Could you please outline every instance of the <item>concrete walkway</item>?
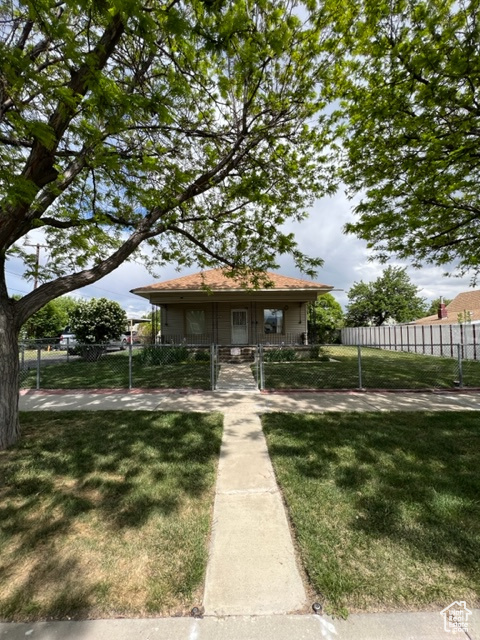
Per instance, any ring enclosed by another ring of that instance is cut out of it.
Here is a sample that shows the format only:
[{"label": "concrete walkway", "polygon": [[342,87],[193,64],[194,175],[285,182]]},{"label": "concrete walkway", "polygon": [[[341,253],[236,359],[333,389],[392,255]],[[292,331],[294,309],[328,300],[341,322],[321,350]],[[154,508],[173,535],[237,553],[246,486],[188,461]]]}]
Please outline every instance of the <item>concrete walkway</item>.
[{"label": "concrete walkway", "polygon": [[295,554],[283,503],[276,481],[262,430],[256,398],[258,394],[251,394],[234,405],[224,408],[224,428],[217,479],[211,546],[207,570],[204,603],[206,615],[260,615],[298,611],[306,606],[306,595],[296,563]]},{"label": "concrete walkway", "polygon": [[258,385],[252,373],[251,363],[221,363],[220,372],[217,382],[217,391],[254,391],[258,390]]}]

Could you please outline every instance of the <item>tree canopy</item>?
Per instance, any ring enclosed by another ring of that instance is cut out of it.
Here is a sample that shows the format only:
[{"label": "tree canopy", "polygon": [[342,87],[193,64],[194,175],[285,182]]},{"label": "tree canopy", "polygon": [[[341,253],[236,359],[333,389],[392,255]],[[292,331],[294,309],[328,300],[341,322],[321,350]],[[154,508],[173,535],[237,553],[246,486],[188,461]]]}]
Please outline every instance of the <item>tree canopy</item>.
[{"label": "tree canopy", "polygon": [[79,302],[70,296],[64,296],[51,301],[30,317],[27,322],[22,328],[25,332],[26,337],[31,338],[50,338],[58,336],[70,323],[70,315]]},{"label": "tree canopy", "polygon": [[319,296],[316,302],[310,305],[308,311],[308,330],[309,340],[324,343],[333,343],[337,341],[339,337],[339,330],[343,327],[344,321],[344,314],[340,304],[331,293],[327,293]]},{"label": "tree canopy", "polygon": [[337,27],[337,54],[348,62],[341,72],[337,66],[334,90],[342,103],[339,114],[346,152],[342,175],[352,194],[362,198],[355,210],[360,219],[346,226],[347,230],[366,240],[382,260],[393,254],[419,265],[423,262],[445,265],[449,272],[478,274],[480,268],[480,104],[478,96],[480,75],[480,30],[478,0],[401,0],[385,1],[348,0],[340,6],[335,18]]},{"label": "tree canopy", "polygon": [[326,137],[318,88],[329,53],[322,50],[321,26],[298,18],[293,1],[256,3],[245,0],[219,4],[196,1],[163,3],[125,0],[101,3],[51,2],[19,3],[13,13],[11,2],[0,0],[2,19],[0,38],[0,253],[15,252],[25,260],[27,277],[37,272],[35,258],[20,242],[29,231],[41,229],[49,246],[47,265],[37,270],[42,285],[19,303],[22,315],[60,294],[95,281],[135,254],[142,242],[150,245],[155,265],[171,263],[263,268],[272,266],[278,253],[293,252],[299,265],[309,271],[321,261],[309,260],[297,250],[292,236],[280,232],[281,223],[290,217],[302,218],[313,198],[332,188],[331,174],[324,169]]},{"label": "tree canopy", "polygon": [[379,278],[372,282],[366,283],[362,281],[355,283],[348,292],[349,303],[347,307],[346,326],[380,326],[390,321],[398,323],[407,322],[423,317],[426,313],[426,307],[424,299],[418,296],[418,289],[411,281],[404,268],[396,267],[387,267]]},{"label": "tree canopy", "polygon": [[[322,89],[333,58],[327,26],[315,0],[300,4],[293,0],[234,0],[228,3],[181,0],[164,3],[153,0],[116,0],[94,1],[0,0],[0,295],[0,379],[5,386],[0,395],[0,449],[18,436],[18,422],[14,389],[18,384],[18,360],[14,347],[20,326],[49,300],[99,280],[126,260],[138,258],[144,246],[143,261],[152,267],[169,263],[207,267],[224,265],[238,273],[254,274],[276,266],[276,255],[291,253],[298,267],[311,275],[322,262],[301,254],[292,235],[282,231],[282,224],[291,218],[301,221],[314,198],[333,191],[335,177],[328,159],[331,137]],[[38,277],[39,287],[16,302],[8,293],[4,268],[9,255],[23,258],[26,277]],[[49,257],[41,267],[23,244],[28,233],[40,230]]]},{"label": "tree canopy", "polygon": [[89,344],[105,344],[112,340],[118,340],[126,330],[127,322],[127,316],[125,312],[117,302],[103,298],[95,299],[95,298],[88,301],[80,301],[71,314],[71,328],[80,343]]}]

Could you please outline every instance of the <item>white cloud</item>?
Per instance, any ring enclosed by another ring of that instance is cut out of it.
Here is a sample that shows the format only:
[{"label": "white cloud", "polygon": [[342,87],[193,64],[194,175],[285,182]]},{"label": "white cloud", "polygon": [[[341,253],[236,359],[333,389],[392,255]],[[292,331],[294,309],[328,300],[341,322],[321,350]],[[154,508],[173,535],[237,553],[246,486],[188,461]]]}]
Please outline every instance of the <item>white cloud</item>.
[{"label": "white cloud", "polygon": [[[386,266],[370,259],[372,254],[366,247],[366,243],[352,235],[343,234],[344,223],[352,220],[352,203],[339,191],[335,196],[317,201],[311,210],[309,218],[302,222],[290,222],[284,229],[295,234],[300,249],[309,256],[323,258],[324,266],[319,271],[317,280],[335,287],[334,295],[344,308],[348,302],[347,292],[353,284],[361,280],[368,282],[378,278]],[[76,291],[72,295],[84,297],[106,297],[118,301],[129,314],[140,316],[150,308],[144,299],[129,293],[133,288],[149,284],[155,281],[142,264],[134,262],[125,264],[95,284]],[[428,265],[419,270],[392,258],[391,265],[406,266],[412,282],[420,288],[419,294],[429,301],[441,295],[447,298],[454,298],[458,293],[470,289],[470,278],[448,278],[443,275],[444,269]],[[27,293],[34,286],[21,278],[22,269],[19,259],[11,259],[7,264],[7,281],[12,293]],[[177,271],[176,264],[159,269],[159,280],[166,280],[193,273],[196,269]],[[291,258],[282,256],[279,260],[281,273],[288,276],[304,277],[295,267]],[[40,231],[29,236],[30,243],[42,242]],[[46,253],[41,249],[41,260],[45,259]]]}]

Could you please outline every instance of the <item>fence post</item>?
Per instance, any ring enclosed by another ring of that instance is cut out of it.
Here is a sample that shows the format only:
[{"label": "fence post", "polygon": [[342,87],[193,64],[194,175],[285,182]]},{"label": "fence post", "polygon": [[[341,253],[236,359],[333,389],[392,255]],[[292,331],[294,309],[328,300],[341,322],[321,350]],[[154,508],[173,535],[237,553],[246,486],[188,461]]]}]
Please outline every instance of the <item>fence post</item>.
[{"label": "fence post", "polygon": [[264,390],[265,386],[264,369],[264,357],[263,346],[261,343],[259,346],[259,359],[260,381],[260,390]]},{"label": "fence post", "polygon": [[359,385],[359,389],[363,388],[362,374],[362,370],[361,349],[361,345],[357,345],[358,355],[358,369]]},{"label": "fence post", "polygon": [[41,354],[41,348],[39,345],[37,348],[37,361],[36,382],[36,389],[39,390],[40,388],[40,374]]},{"label": "fence post", "polygon": [[132,340],[130,340],[129,345],[129,389],[130,391],[133,387],[133,377],[132,366],[133,362],[132,355]]},{"label": "fence post", "polygon": [[257,388],[259,388],[260,384],[259,377],[259,345],[257,342],[255,349],[255,379],[257,384]]},{"label": "fence post", "polygon": [[459,385],[459,389],[463,387],[463,373],[462,352],[462,347],[458,342],[457,346],[458,366]]},{"label": "fence post", "polygon": [[215,392],[215,360],[214,345],[215,344],[211,343],[210,348],[210,374],[211,390]]}]

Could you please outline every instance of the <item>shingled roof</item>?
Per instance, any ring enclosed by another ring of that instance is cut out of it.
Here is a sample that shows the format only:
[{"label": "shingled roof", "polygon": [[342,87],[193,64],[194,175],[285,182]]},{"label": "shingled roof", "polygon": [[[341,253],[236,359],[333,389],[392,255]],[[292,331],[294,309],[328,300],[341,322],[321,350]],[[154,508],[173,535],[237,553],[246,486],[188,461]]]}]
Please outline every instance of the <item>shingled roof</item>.
[{"label": "shingled roof", "polygon": [[[148,286],[135,288],[131,292],[135,294],[174,291],[205,291],[206,288],[215,291],[241,291],[246,289],[244,279],[228,277],[222,269],[213,269],[161,282],[154,283]],[[266,272],[266,276],[272,285],[264,290],[332,290],[333,286],[328,285],[301,279],[284,276],[271,272]]]},{"label": "shingled roof", "polygon": [[480,290],[464,292],[457,295],[446,307],[447,313],[447,317],[439,319],[437,314],[425,317],[415,321],[413,324],[428,325],[437,325],[454,324],[458,323],[458,316],[466,311],[470,312],[470,320],[476,322],[480,321]]}]

